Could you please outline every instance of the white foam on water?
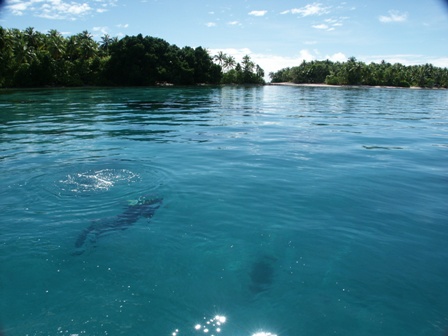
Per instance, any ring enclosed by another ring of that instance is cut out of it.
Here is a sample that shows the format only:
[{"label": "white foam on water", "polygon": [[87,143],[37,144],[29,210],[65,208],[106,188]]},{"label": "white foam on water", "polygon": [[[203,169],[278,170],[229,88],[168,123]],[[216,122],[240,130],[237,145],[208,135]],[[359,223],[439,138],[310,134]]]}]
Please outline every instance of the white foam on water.
[{"label": "white foam on water", "polygon": [[102,169],[100,170],[91,170],[83,172],[72,173],[65,176],[63,179],[59,180],[61,187],[64,191],[70,191],[76,193],[82,193],[100,191],[107,191],[119,183],[132,183],[137,181],[141,178],[139,175],[129,170],[123,169]]}]

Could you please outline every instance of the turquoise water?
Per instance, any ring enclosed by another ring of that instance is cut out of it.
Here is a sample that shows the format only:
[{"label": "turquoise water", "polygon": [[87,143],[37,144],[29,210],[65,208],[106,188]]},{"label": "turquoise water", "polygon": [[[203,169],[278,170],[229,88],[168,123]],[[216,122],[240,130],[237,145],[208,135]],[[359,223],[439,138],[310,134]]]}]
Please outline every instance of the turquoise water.
[{"label": "turquoise water", "polygon": [[[4,335],[252,335],[258,332],[286,335],[447,335],[448,319],[448,91],[431,90],[269,87],[86,89],[7,91],[0,93],[0,282],[1,286],[0,323]],[[164,199],[149,215],[127,216],[138,199],[147,195]],[[101,234],[77,251],[74,244],[84,230],[91,226]]]}]

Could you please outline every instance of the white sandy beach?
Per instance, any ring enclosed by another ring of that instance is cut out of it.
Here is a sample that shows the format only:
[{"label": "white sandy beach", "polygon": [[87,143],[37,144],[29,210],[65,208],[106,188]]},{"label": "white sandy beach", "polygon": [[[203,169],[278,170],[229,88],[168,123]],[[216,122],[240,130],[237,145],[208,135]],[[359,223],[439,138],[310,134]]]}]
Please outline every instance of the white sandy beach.
[{"label": "white sandy beach", "polygon": [[444,88],[425,88],[412,86],[410,87],[406,87],[384,86],[380,86],[358,85],[332,85],[321,83],[299,83],[285,82],[282,82],[278,83],[269,83],[269,85],[284,86],[310,87],[320,87],[343,88],[375,88],[398,89],[415,89],[419,90],[422,89],[427,89],[444,90]]}]

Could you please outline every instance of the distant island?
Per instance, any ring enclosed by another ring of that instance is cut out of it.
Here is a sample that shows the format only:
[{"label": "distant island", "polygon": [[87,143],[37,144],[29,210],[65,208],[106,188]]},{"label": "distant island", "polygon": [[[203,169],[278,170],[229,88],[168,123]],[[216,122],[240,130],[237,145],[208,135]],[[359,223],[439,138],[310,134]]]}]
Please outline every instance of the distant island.
[{"label": "distant island", "polygon": [[[120,38],[103,35],[100,42],[95,41],[90,33],[86,31],[66,37],[56,30],[51,30],[46,33],[39,32],[30,27],[24,30],[4,28],[0,26],[0,88],[67,87],[92,86],[132,86],[226,84],[264,84],[264,70],[252,61],[247,54],[239,63],[233,57],[220,52],[212,57],[206,49],[201,47],[193,48],[188,46],[180,48],[156,37],[137,35]],[[365,64],[352,57],[345,62],[319,61],[303,62],[298,66],[283,69],[269,74],[272,83],[387,86],[401,87],[448,88],[448,69],[436,67],[430,64],[407,66],[398,63],[392,64],[386,62]]]},{"label": "distant island", "polygon": [[88,31],[66,37],[56,30],[51,30],[46,34],[36,31],[31,27],[24,30],[4,28],[0,26],[0,88],[66,87],[91,86],[140,86],[173,85],[224,84],[264,84],[264,71],[247,56],[243,57],[241,63],[237,63],[234,58],[223,53],[212,56],[202,47],[192,48],[187,46],[180,48],[159,38],[139,35],[135,36],[126,36],[120,39],[105,34],[98,43]]},{"label": "distant island", "polygon": [[356,57],[350,57],[347,62],[317,61],[303,62],[298,66],[283,69],[269,74],[272,83],[318,84],[337,85],[355,85],[378,86],[403,87],[442,88],[448,88],[448,69],[444,68],[436,67],[430,64],[421,65],[407,66],[397,63],[393,64],[385,62],[367,64],[356,60]]}]

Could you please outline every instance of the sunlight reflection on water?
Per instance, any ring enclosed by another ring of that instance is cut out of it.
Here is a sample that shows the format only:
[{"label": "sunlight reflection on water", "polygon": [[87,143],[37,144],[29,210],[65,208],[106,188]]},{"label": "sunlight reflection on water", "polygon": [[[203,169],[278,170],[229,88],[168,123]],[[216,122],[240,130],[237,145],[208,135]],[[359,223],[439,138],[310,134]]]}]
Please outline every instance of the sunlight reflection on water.
[{"label": "sunlight reflection on water", "polygon": [[[222,315],[217,315],[210,319],[204,318],[205,322],[199,323],[194,326],[195,334],[206,334],[211,336],[215,336],[223,331],[223,327],[227,320],[226,316]],[[255,332],[251,336],[278,336],[270,332],[260,331]],[[175,336],[179,336],[185,334],[179,329],[177,329],[170,335]]]}]

